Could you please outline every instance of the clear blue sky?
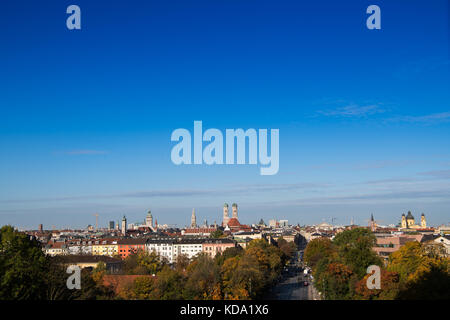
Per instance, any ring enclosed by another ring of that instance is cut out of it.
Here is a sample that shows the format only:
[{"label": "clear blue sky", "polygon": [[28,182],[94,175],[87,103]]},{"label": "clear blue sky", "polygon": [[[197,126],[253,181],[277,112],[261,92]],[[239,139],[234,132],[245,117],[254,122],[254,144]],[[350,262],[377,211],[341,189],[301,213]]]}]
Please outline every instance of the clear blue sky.
[{"label": "clear blue sky", "polygon": [[[334,217],[337,224],[348,224],[353,216],[356,223],[366,224],[372,212],[381,224],[397,223],[402,213],[411,210],[417,218],[424,211],[430,224],[439,225],[450,221],[450,101],[449,8],[446,0],[418,1],[298,1],[196,0],[135,1],[29,1],[6,1],[0,7],[0,225],[9,223],[23,228],[61,226],[84,227],[95,222],[94,212],[99,212],[101,226],[126,214],[130,222],[143,221],[147,209],[151,209],[158,222],[183,226],[189,223],[192,207],[196,208],[198,221],[221,222],[223,202],[238,203],[241,222],[250,223],[274,218],[302,224],[320,223]],[[193,120],[202,120],[204,128],[280,128],[280,170],[276,176],[260,176],[258,166],[176,166],[170,161],[171,133],[177,128],[193,129]],[[70,31],[66,28],[66,9],[71,3],[81,6],[82,30]],[[373,3],[381,7],[381,30],[367,30],[365,9]]]}]

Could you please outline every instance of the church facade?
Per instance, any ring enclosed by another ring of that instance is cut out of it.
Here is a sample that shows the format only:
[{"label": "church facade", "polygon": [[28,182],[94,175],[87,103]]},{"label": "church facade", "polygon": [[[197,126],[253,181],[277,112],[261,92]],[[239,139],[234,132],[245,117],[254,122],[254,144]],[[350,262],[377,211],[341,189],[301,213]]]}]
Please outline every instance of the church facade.
[{"label": "church facade", "polygon": [[418,229],[427,228],[426,219],[424,213],[421,214],[421,217],[420,224],[416,224],[415,218],[414,217],[411,212],[412,211],[408,211],[408,213],[406,216],[403,212],[401,219],[401,228],[404,229]]}]

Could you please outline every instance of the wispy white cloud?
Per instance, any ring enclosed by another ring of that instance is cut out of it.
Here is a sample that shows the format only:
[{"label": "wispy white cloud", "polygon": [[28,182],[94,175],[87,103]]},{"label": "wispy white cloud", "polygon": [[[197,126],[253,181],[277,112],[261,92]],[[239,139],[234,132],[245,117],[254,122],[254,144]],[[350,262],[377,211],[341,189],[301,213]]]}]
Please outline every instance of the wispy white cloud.
[{"label": "wispy white cloud", "polygon": [[107,154],[108,152],[100,150],[93,150],[87,149],[84,149],[80,150],[75,150],[61,152],[64,154],[67,155],[96,155]]},{"label": "wispy white cloud", "polygon": [[439,113],[435,113],[426,115],[418,116],[400,116],[394,117],[387,119],[388,121],[393,122],[399,122],[418,123],[431,124],[435,123],[448,122],[450,121],[450,112],[443,112]]},{"label": "wispy white cloud", "polygon": [[325,116],[340,117],[364,117],[385,112],[386,111],[377,104],[361,105],[351,104],[346,106],[333,109],[323,110],[318,111],[318,113]]},{"label": "wispy white cloud", "polygon": [[239,185],[226,188],[210,189],[194,189],[172,190],[159,190],[137,191],[113,194],[82,195],[80,196],[65,196],[49,198],[19,199],[0,200],[0,203],[14,203],[37,202],[71,201],[79,201],[101,199],[143,198],[177,198],[197,196],[211,196],[216,195],[241,194],[251,194],[292,191],[301,190],[315,190],[329,187],[329,184],[311,183],[300,183],[296,184],[276,184],[254,185]]},{"label": "wispy white cloud", "polygon": [[419,173],[421,175],[430,176],[437,179],[449,179],[450,177],[450,170],[434,170],[436,171],[431,171]]}]

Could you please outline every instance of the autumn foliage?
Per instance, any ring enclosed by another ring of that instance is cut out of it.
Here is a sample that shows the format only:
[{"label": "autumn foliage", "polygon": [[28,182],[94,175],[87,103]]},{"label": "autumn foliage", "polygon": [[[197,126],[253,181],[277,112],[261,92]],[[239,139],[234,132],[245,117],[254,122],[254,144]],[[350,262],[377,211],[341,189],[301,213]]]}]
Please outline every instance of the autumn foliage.
[{"label": "autumn foliage", "polygon": [[[391,254],[387,265],[383,265],[380,259],[372,249],[375,243],[375,236],[367,228],[357,228],[337,234],[333,241],[327,238],[318,238],[309,242],[304,254],[305,262],[312,268],[316,287],[322,294],[323,298],[333,300],[361,299],[366,300],[419,299],[450,299],[450,268],[449,259],[441,248],[431,244],[424,244],[414,241],[407,243],[397,251]],[[368,276],[365,271],[369,265],[377,265],[381,267],[381,289],[368,289],[366,284]]]}]

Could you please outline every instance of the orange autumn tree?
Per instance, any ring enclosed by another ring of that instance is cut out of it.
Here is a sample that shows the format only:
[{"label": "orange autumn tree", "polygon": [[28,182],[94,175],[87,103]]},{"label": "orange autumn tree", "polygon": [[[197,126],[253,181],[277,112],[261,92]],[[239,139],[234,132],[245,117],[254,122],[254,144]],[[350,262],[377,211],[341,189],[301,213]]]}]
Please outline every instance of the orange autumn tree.
[{"label": "orange autumn tree", "polygon": [[380,283],[380,289],[368,289],[367,284],[367,280],[370,275],[368,274],[356,284],[355,290],[355,294],[354,298],[364,300],[391,300],[396,299],[400,289],[399,276],[396,272],[392,272],[382,269],[381,268]]},{"label": "orange autumn tree", "polygon": [[450,288],[450,262],[448,257],[445,253],[441,254],[435,249],[415,241],[407,243],[397,251],[391,254],[387,268],[389,271],[398,272],[400,281],[400,290],[397,299],[450,299],[450,291],[447,289]]}]

